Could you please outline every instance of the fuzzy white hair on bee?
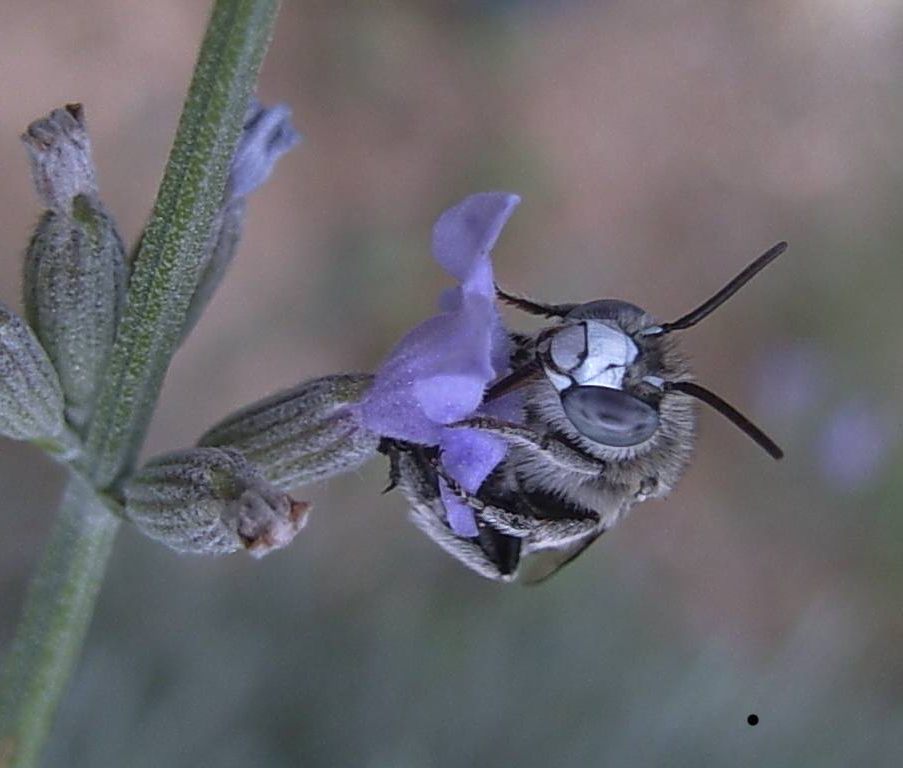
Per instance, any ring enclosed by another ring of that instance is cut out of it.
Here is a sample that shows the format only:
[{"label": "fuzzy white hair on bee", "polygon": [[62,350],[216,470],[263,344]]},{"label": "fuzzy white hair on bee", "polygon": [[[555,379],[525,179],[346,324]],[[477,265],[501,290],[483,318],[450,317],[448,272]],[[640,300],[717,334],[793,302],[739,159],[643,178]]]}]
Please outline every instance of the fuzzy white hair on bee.
[{"label": "fuzzy white hair on bee", "polygon": [[[534,334],[512,333],[511,372],[490,385],[483,400],[486,404],[519,389],[524,405],[524,420],[515,424],[480,414],[448,426],[486,431],[504,439],[509,447],[505,458],[474,494],[464,492],[444,470],[435,450],[390,441],[382,447],[392,460],[392,478],[411,501],[413,521],[442,547],[472,570],[495,580],[534,582],[544,579],[575,558],[641,500],[666,495],[676,484],[690,460],[695,431],[695,401],[702,401],[722,414],[776,460],[784,455],[775,442],[730,404],[693,380],[689,366],[676,344],[674,333],[693,327],[725,302],[788,247],[783,241],[769,249],[708,300],[673,322],[661,323],[635,304],[607,298],[580,304],[544,304],[496,288],[499,299],[525,312],[554,320],[553,324]],[[440,490],[443,484],[474,510],[479,535],[472,537],[457,536],[450,530]]]}]

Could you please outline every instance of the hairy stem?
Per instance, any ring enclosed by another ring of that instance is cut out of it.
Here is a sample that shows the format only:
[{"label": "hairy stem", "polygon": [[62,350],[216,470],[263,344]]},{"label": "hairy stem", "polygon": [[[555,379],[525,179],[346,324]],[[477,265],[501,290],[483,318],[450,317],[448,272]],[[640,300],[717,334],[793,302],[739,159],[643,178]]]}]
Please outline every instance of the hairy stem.
[{"label": "hairy stem", "polygon": [[[116,481],[128,473],[144,438],[169,362],[178,345],[218,208],[222,203],[228,171],[262,59],[273,32],[279,0],[216,0],[156,203],[135,258],[124,311],[88,432],[85,450],[76,463],[89,481],[72,471],[52,537],[31,586],[20,623],[0,677],[0,768],[26,768],[35,765],[58,703],[79,654],[119,521],[110,511],[111,498],[95,490],[115,489]],[[69,444],[46,446],[58,454],[68,454]]]},{"label": "hairy stem", "polygon": [[56,707],[77,659],[92,614],[119,522],[83,477],[71,472],[51,537],[28,592],[21,621],[0,676],[0,767],[21,768],[34,764],[51,724]]},{"label": "hairy stem", "polygon": [[144,438],[169,362],[179,343],[190,303],[198,284],[202,262],[223,197],[228,172],[263,55],[271,39],[278,5],[278,0],[216,0],[172,150],[151,218],[142,238],[133,266],[125,309],[87,439],[88,453],[95,459],[89,473],[98,487],[109,487],[130,469]]}]

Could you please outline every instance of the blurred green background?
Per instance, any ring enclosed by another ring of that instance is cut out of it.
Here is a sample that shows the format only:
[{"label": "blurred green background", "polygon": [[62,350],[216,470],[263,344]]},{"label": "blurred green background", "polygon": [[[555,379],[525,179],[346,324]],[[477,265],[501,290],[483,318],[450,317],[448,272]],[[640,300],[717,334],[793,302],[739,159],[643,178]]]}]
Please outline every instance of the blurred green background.
[{"label": "blurred green background", "polygon": [[[671,498],[646,504],[550,583],[531,589],[497,586],[462,569],[406,522],[403,498],[382,495],[385,463],[299,493],[317,504],[311,524],[291,547],[258,563],[241,556],[206,560],[178,556],[126,529],[121,534],[82,660],[55,726],[47,766],[361,766],[365,767],[662,765],[823,766],[903,765],[903,475],[901,471],[903,240],[903,5],[892,0],[767,2],[346,2],[287,0],[259,88],[264,102],[288,101],[305,139],[252,201],[245,242],[227,281],[171,368],[147,446],[148,454],[189,445],[215,420],[244,403],[303,379],[337,371],[372,370],[403,332],[432,313],[446,280],[429,256],[429,229],[439,212],[470,192],[499,188],[524,197],[495,250],[500,283],[550,302],[624,297],[670,320],[694,306],[776,240],[790,240],[790,253],[683,340],[703,381],[752,416],[787,449],[777,465],[719,416],[703,411],[696,460]],[[67,101],[85,102],[104,197],[130,241],[139,233],[159,180],[206,19],[207,2],[5,0],[0,10],[0,299],[19,307],[20,256],[39,210],[18,136],[30,120]],[[0,440],[0,647],[6,647],[60,490],[60,471],[33,449]]]}]

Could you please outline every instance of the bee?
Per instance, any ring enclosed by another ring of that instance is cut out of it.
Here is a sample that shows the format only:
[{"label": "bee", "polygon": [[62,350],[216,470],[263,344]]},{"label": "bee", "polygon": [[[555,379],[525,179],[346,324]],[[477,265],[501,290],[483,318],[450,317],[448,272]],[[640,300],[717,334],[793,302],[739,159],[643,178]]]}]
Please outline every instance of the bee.
[{"label": "bee", "polygon": [[[484,398],[484,405],[517,390],[524,405],[524,423],[514,423],[479,414],[449,426],[481,430],[502,437],[509,446],[505,457],[474,494],[467,494],[442,468],[437,449],[384,438],[380,448],[390,459],[390,489],[397,486],[409,501],[413,523],[447,552],[480,575],[497,581],[534,583],[549,577],[574,559],[629,512],[634,503],[666,495],[676,485],[690,460],[695,432],[697,399],[716,409],[777,460],[784,454],[774,441],[722,398],[696,382],[673,334],[698,324],[788,248],[782,241],[768,250],[704,303],[674,322],[660,323],[642,308],[623,300],[603,299],[581,304],[545,304],[496,288],[498,298],[524,312],[550,319],[553,324],[531,335],[512,332],[511,372],[490,385]],[[475,512],[478,534],[473,537],[459,536],[450,528],[439,488],[442,481]]]}]

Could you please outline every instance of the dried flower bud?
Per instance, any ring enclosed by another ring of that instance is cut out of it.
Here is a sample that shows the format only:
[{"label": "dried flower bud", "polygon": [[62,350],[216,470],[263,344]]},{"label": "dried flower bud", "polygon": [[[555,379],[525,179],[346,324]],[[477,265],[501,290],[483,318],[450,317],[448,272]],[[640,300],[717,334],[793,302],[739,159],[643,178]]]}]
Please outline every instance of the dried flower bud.
[{"label": "dried flower bud", "polygon": [[373,377],[368,374],[342,374],[316,379],[279,393],[239,411],[212,428],[199,441],[200,445],[227,447],[238,450],[258,467],[267,479],[279,488],[287,489],[357,468],[375,455],[380,437],[363,426],[357,404],[372,383]]},{"label": "dried flower bud", "polygon": [[82,104],[70,104],[52,111],[47,117],[32,122],[22,136],[30,156],[35,187],[46,208],[64,213],[71,211],[72,201],[79,195],[97,197],[97,187],[89,137],[85,125]]},{"label": "dried flower bud", "polygon": [[214,448],[195,448],[163,455],[148,462],[125,486],[125,514],[146,535],[180,552],[203,554],[224,554],[243,549],[258,558],[287,545],[306,523],[309,503],[296,501],[267,482],[256,468],[237,451]]},{"label": "dried flower bud", "polygon": [[200,278],[187,315],[182,337],[187,336],[196,324],[203,310],[222,280],[234,256],[242,233],[247,203],[247,196],[266,181],[279,158],[300,140],[300,136],[291,123],[291,112],[286,105],[280,104],[267,108],[252,98],[247,111],[242,133],[231,165],[222,207],[218,214],[205,261],[202,265]]},{"label": "dried flower bud", "polygon": [[24,300],[27,318],[57,369],[66,399],[68,419],[77,428],[84,426],[90,414],[97,384],[104,371],[124,299],[126,277],[124,248],[114,223],[99,201],[81,107],[54,110],[50,117],[34,122],[23,137],[31,156],[35,186],[49,209],[42,216],[27,251],[25,263]]},{"label": "dried flower bud", "polygon": [[26,323],[16,314],[0,302],[0,434],[19,440],[55,439],[64,429],[63,398],[57,374],[40,343]]}]

